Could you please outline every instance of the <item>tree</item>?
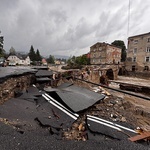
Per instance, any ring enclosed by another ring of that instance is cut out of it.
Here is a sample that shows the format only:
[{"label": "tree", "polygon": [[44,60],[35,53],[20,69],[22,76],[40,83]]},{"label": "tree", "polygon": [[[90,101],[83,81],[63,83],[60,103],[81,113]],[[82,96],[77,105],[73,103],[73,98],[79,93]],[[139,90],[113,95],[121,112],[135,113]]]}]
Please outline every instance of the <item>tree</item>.
[{"label": "tree", "polygon": [[42,58],[38,49],[37,48],[36,55],[36,61],[41,61],[42,59]]},{"label": "tree", "polygon": [[[2,36],[0,36],[0,57],[4,57],[5,53],[5,50],[3,48],[4,37]],[[0,33],[1,33],[1,32],[0,31]]]},{"label": "tree", "polygon": [[47,60],[48,63],[54,64],[55,59],[54,56],[50,55],[49,54],[49,58]]},{"label": "tree", "polygon": [[15,55],[16,53],[16,51],[12,46],[9,51],[10,54]]},{"label": "tree", "polygon": [[73,67],[77,68],[81,68],[83,64],[84,65],[89,65],[90,64],[90,60],[87,56],[86,54],[81,56],[75,57],[74,55],[71,59],[70,57],[67,62],[68,66],[72,67],[75,68]]},{"label": "tree", "polygon": [[28,56],[29,54],[29,56],[31,60],[32,61],[36,61],[36,54],[32,45],[31,46]]},{"label": "tree", "polygon": [[6,55],[6,53],[4,49],[2,48],[0,48],[0,57],[5,57]]},{"label": "tree", "polygon": [[121,54],[121,62],[124,62],[126,59],[126,47],[124,43],[125,42],[120,40],[116,40],[110,44],[120,47],[122,49]]}]

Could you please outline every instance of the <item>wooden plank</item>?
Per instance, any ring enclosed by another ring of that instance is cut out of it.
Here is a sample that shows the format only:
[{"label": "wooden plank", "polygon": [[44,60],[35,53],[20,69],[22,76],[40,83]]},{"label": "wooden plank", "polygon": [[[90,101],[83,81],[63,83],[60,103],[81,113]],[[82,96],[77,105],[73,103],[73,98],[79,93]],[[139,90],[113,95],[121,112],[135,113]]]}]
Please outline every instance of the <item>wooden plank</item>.
[{"label": "wooden plank", "polygon": [[129,140],[133,142],[140,140],[144,139],[142,140],[149,138],[150,138],[150,131],[146,132],[146,131],[142,133],[139,134],[141,135],[137,135],[133,137],[130,137]]}]

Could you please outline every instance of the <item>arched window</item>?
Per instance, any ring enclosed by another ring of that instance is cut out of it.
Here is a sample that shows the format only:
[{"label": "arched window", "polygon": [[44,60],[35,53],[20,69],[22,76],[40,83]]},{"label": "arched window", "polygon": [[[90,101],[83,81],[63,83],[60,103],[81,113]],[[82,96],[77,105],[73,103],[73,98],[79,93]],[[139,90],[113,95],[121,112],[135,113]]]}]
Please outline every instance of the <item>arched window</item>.
[{"label": "arched window", "polygon": [[106,76],[109,78],[107,79],[114,80],[114,76],[113,71],[112,69],[108,69],[106,73]]},{"label": "arched window", "polygon": [[149,66],[145,66],[144,69],[144,71],[149,71]]}]

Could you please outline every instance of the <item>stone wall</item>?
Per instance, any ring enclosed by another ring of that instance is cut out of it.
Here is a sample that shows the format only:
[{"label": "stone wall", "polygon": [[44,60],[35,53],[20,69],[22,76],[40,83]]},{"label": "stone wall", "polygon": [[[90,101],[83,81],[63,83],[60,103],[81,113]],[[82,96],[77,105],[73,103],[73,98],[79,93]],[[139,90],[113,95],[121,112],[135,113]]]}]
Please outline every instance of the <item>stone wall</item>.
[{"label": "stone wall", "polygon": [[150,72],[148,71],[143,72],[139,72],[135,71],[136,72],[132,71],[128,71],[127,74],[127,76],[137,77],[145,79],[150,79]]},{"label": "stone wall", "polygon": [[31,84],[35,81],[34,79],[34,75],[28,74],[29,75],[16,76],[18,77],[14,76],[13,78],[13,76],[7,79],[2,83],[0,85],[0,104],[4,103],[6,101],[11,98],[15,96],[15,93],[20,92],[18,91],[26,90],[30,85]]}]

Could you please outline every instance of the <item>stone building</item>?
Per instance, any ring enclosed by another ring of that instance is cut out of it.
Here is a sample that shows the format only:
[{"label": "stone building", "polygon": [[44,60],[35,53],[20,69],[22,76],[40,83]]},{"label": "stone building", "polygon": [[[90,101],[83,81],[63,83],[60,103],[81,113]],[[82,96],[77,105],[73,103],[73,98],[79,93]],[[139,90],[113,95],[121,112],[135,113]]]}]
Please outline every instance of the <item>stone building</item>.
[{"label": "stone building", "polygon": [[149,71],[150,69],[150,32],[148,33],[142,34],[133,36],[128,38],[128,48],[127,52],[126,69],[129,71],[138,71],[136,72]]},{"label": "stone building", "polygon": [[90,62],[92,65],[105,64],[116,64],[120,63],[121,57],[121,48],[115,46],[107,43],[102,42],[104,43],[97,42],[99,43],[97,43],[90,47]]}]

